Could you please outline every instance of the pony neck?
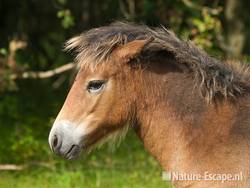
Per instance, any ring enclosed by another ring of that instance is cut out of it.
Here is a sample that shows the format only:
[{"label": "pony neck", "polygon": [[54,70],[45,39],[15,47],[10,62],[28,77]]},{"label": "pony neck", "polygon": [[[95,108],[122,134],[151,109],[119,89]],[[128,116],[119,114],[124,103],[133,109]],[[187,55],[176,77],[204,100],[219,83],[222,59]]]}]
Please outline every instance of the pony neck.
[{"label": "pony neck", "polygon": [[[144,71],[144,81],[146,89],[142,90],[147,92],[141,93],[137,103],[138,109],[137,116],[138,126],[137,133],[143,142],[145,147],[157,160],[166,171],[187,172],[205,170],[200,168],[197,164],[197,160],[202,158],[204,161],[209,160],[206,150],[212,147],[216,147],[221,140],[227,142],[231,128],[231,124],[236,112],[235,107],[230,105],[225,102],[217,106],[214,104],[207,104],[194,86],[193,75],[187,72],[178,70],[172,67],[174,71],[168,72],[163,70]],[[200,167],[205,167],[201,163]]]}]

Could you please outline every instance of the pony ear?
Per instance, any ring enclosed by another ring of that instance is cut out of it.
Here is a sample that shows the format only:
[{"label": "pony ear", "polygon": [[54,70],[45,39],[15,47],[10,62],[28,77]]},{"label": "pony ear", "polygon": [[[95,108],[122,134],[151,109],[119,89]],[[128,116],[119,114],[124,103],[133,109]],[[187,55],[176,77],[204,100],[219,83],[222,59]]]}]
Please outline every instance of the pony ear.
[{"label": "pony ear", "polygon": [[133,58],[140,54],[140,53],[144,47],[152,41],[154,40],[151,36],[150,38],[141,40],[135,40],[123,45],[119,46],[115,49],[113,53],[120,59],[125,59],[123,60],[128,61]]}]

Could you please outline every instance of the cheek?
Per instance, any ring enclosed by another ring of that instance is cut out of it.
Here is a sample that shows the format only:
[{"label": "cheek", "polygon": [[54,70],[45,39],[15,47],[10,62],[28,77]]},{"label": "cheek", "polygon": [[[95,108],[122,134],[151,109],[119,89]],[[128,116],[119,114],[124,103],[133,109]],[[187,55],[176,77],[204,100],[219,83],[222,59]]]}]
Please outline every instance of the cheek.
[{"label": "cheek", "polygon": [[129,105],[130,100],[127,100],[129,96],[126,96],[126,93],[125,88],[119,87],[119,85],[117,84],[113,84],[113,86],[112,91],[109,91],[109,94],[105,100],[105,103],[107,103],[102,105],[105,106],[106,106],[106,117],[108,122],[111,126],[123,124],[127,121],[128,117]]}]

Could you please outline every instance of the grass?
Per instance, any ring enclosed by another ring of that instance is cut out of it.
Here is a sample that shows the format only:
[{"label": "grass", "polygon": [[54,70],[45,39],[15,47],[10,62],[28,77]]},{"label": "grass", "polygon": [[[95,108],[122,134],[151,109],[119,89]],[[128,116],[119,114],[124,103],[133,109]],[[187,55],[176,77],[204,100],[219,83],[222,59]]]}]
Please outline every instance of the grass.
[{"label": "grass", "polygon": [[155,160],[146,152],[138,139],[134,134],[130,132],[126,139],[122,143],[115,151],[110,147],[108,145],[97,151],[95,151],[91,154],[87,156],[82,156],[80,160],[74,161],[66,161],[56,157],[50,160],[51,168],[39,167],[35,166],[19,172],[0,172],[0,188],[81,188],[85,187],[90,188],[106,187],[113,188],[117,187],[122,188],[150,188],[154,187],[161,188],[171,188],[168,182],[162,180],[161,176],[162,170]]}]

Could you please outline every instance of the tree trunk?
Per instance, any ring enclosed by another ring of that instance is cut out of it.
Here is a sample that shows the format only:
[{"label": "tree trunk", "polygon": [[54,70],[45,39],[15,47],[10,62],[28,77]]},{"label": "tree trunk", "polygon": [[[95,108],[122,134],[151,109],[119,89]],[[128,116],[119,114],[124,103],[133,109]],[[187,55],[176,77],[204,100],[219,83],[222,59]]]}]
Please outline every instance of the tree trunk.
[{"label": "tree trunk", "polygon": [[240,15],[241,9],[241,1],[235,0],[227,0],[225,6],[225,18],[226,34],[227,52],[226,52],[228,57],[233,58],[238,58],[241,56],[244,45],[245,38],[243,30],[244,30],[244,26],[243,19]]}]

